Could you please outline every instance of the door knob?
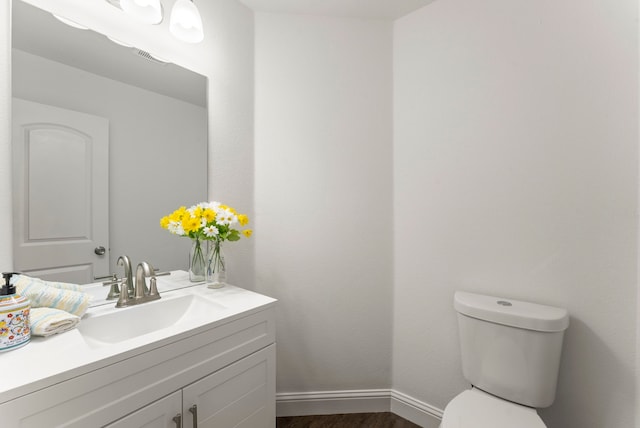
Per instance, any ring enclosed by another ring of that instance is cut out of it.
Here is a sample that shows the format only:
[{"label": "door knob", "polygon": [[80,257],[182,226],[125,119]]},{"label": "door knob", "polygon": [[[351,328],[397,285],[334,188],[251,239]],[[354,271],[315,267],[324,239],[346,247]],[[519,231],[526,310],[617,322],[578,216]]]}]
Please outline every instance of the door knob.
[{"label": "door knob", "polygon": [[94,248],[94,251],[97,256],[98,255],[102,256],[103,255],[107,252],[106,251],[105,247],[101,246]]}]

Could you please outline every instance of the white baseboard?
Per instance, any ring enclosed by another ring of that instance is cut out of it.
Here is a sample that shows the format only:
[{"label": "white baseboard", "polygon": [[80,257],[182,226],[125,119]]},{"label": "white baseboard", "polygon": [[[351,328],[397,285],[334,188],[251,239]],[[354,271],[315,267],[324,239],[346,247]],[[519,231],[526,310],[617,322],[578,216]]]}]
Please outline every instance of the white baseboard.
[{"label": "white baseboard", "polygon": [[296,416],[353,413],[386,412],[390,411],[390,391],[385,389],[367,390],[328,391],[318,392],[288,393],[276,393],[276,416]]},{"label": "white baseboard", "polygon": [[391,412],[425,428],[438,428],[442,417],[442,410],[395,390],[387,389],[372,389],[368,390],[326,391],[319,392],[276,393],[276,416],[298,416],[353,413],[364,413]]},{"label": "white baseboard", "polygon": [[438,428],[442,419],[443,410],[426,403],[420,401],[408,395],[395,390],[391,390],[390,411],[424,428]]}]

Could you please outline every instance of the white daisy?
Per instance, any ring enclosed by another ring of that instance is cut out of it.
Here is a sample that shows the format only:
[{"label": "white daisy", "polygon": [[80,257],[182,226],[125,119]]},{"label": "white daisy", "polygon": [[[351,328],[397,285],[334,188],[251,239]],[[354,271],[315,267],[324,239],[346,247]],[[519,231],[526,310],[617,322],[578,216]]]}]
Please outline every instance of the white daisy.
[{"label": "white daisy", "polygon": [[218,235],[219,233],[218,229],[214,226],[206,226],[208,227],[204,227],[203,231],[206,237],[211,238]]},{"label": "white daisy", "polygon": [[216,218],[217,218],[217,222],[223,225],[231,225],[235,223],[237,223],[237,217],[234,213],[227,209],[223,210],[219,210],[219,211]]},{"label": "white daisy", "polygon": [[180,222],[175,221],[171,221],[168,226],[168,230],[172,233],[177,235],[184,236],[185,232]]},{"label": "white daisy", "polygon": [[220,203],[215,201],[213,201],[209,202],[203,203],[203,207],[205,208],[209,208],[215,211],[218,209],[221,204]]}]

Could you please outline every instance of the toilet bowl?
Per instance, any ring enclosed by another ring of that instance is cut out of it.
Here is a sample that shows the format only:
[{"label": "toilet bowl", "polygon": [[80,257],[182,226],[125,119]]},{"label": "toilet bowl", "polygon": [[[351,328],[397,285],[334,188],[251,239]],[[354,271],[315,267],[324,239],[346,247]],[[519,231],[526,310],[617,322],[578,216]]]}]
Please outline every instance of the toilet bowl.
[{"label": "toilet bowl", "polygon": [[545,424],[538,415],[535,409],[507,401],[491,395],[475,388],[471,388],[459,394],[446,406],[440,428],[546,428]]},{"label": "toilet bowl", "polygon": [[564,332],[570,323],[566,309],[509,299],[463,292],[455,292],[454,306],[457,313],[463,373],[473,387],[457,395],[445,408],[440,428],[547,428],[535,409],[549,406],[554,402]]}]

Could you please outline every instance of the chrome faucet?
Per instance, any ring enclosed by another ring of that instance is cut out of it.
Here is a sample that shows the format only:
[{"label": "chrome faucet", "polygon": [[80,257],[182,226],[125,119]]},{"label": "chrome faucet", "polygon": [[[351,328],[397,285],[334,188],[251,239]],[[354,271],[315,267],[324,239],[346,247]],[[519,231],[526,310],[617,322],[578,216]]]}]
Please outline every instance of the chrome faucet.
[{"label": "chrome faucet", "polygon": [[[157,283],[156,276],[165,275],[169,274],[169,272],[163,273],[156,273],[152,266],[146,262],[140,262],[136,269],[136,275],[134,291],[131,296],[126,292],[121,292],[117,303],[115,307],[125,307],[139,304],[154,300],[160,299],[160,295],[157,288]],[[147,287],[146,282],[146,278],[149,278],[150,285]],[[121,290],[125,290],[124,283]]]},{"label": "chrome faucet", "polygon": [[129,296],[133,296],[134,292],[134,285],[132,275],[132,271],[130,258],[126,255],[122,255],[118,257],[116,264],[124,267],[124,274],[125,278],[122,283],[121,290],[121,295],[125,289]]},{"label": "chrome faucet", "polygon": [[146,296],[149,291],[147,287],[145,278],[149,277],[150,278],[154,275],[154,271],[147,262],[142,262],[138,264],[136,271],[136,279],[134,297],[136,299],[142,298]]}]

